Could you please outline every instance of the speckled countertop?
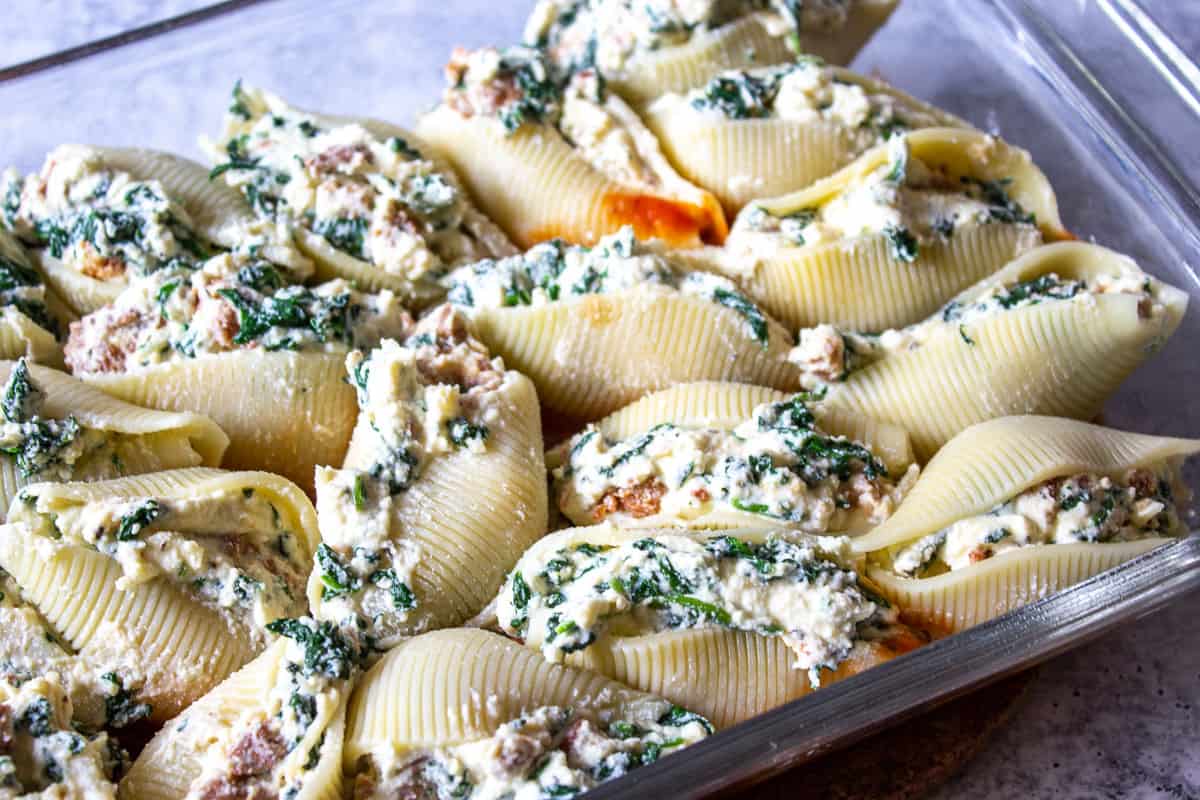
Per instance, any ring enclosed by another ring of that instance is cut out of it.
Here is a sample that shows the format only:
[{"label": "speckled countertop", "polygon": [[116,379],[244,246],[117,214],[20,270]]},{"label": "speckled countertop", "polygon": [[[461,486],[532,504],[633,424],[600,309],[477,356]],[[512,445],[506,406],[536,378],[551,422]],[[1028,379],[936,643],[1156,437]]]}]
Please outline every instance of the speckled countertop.
[{"label": "speckled countertop", "polygon": [[[1095,798],[1200,798],[1200,614],[1195,613],[1200,596],[1196,596],[1046,664],[1009,722],[958,776],[933,796],[940,800],[963,797],[991,800],[1014,797]],[[9,0],[0,14],[0,68],[209,4],[203,0]],[[1192,58],[1200,57],[1200,3],[1169,0],[1143,0],[1146,6]],[[486,27],[498,40],[516,34],[527,3],[487,4],[494,17]],[[434,46],[440,34],[427,37],[417,34],[412,59]],[[485,20],[484,5],[452,0],[446,4],[471,11],[474,19]],[[1196,180],[1200,175],[1193,143],[1183,165]],[[440,5],[427,11],[431,31],[446,17]],[[395,2],[421,20],[420,5],[412,0]],[[962,0],[905,0],[910,4],[929,6]],[[464,23],[461,39],[479,40],[480,25],[468,32]],[[402,64],[400,82],[413,73],[414,65]],[[432,80],[437,70],[432,64],[421,74]],[[1194,120],[1183,131],[1195,142]],[[1072,0],[1085,6],[1090,0]],[[5,160],[14,154],[0,152]]]}]

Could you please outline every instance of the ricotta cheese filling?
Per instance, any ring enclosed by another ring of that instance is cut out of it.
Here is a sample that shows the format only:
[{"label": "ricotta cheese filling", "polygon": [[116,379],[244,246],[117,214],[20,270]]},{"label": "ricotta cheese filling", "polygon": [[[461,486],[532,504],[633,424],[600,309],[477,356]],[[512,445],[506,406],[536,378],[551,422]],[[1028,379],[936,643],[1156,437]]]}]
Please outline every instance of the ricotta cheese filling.
[{"label": "ricotta cheese filling", "polygon": [[923,578],[963,569],[993,557],[1027,547],[1059,544],[1127,542],[1148,538],[1181,536],[1187,532],[1181,513],[1191,496],[1179,473],[1178,463],[1154,469],[1132,469],[1115,476],[1085,473],[1051,479],[1021,493],[984,514],[965,518],[899,549],[894,553],[892,568],[896,574],[910,578]]},{"label": "ricotta cheese filling", "polygon": [[810,389],[841,381],[857,370],[895,354],[918,349],[936,337],[951,335],[961,340],[964,346],[974,346],[980,334],[974,326],[996,316],[1045,303],[1092,303],[1101,295],[1122,294],[1136,296],[1138,317],[1144,320],[1161,319],[1165,312],[1161,283],[1143,272],[1130,262],[1118,273],[1097,275],[1086,280],[1065,278],[1051,272],[1032,279],[997,285],[969,300],[952,301],[928,319],[900,329],[890,329],[877,334],[850,332],[825,324],[799,331],[796,346],[789,352],[788,359],[800,368],[802,385]]},{"label": "ricotta cheese filling", "polygon": [[61,326],[47,308],[45,286],[40,275],[26,263],[19,253],[9,251],[2,231],[0,233],[0,318],[11,327],[19,327],[18,313],[58,338],[61,332]]},{"label": "ricotta cheese filling", "polygon": [[117,457],[107,433],[81,425],[73,415],[57,418],[42,416],[45,394],[29,373],[26,360],[22,358],[13,368],[4,387],[0,410],[3,414],[3,422],[0,426],[0,454],[12,461],[22,477],[64,481],[72,478],[77,463],[86,458],[93,458],[105,451],[111,450],[111,457]]},{"label": "ricotta cheese filling", "polygon": [[293,108],[271,94],[237,84],[223,134],[215,149],[225,160],[212,171],[241,192],[262,219],[302,227],[323,238],[332,247],[412,285],[436,288],[436,280],[449,268],[488,256],[492,249],[476,235],[482,215],[472,207],[456,179],[401,136],[380,137],[356,123],[333,124]]},{"label": "ricotta cheese filling", "polygon": [[790,526],[812,534],[846,531],[853,518],[871,525],[885,521],[904,494],[869,448],[857,442],[820,431],[801,394],[785,402],[761,405],[735,429],[687,428],[666,422],[625,440],[608,440],[594,424],[569,440],[566,462],[551,474],[560,510],[577,525],[660,516],[686,521],[723,508],[756,514],[787,522]]},{"label": "ricotta cheese filling", "polygon": [[363,293],[341,278],[312,287],[288,283],[284,274],[268,263],[243,254],[224,254],[211,259],[197,269],[164,271],[130,286],[111,304],[73,323],[64,356],[73,373],[128,373],[154,365],[241,350],[336,352],[374,346],[384,337],[402,334],[412,322],[393,292]]},{"label": "ricotta cheese filling", "polygon": [[320,623],[306,616],[272,622],[270,630],[287,640],[284,656],[264,705],[250,706],[232,724],[206,715],[193,706],[174,722],[175,732],[193,742],[199,750],[199,770],[186,795],[186,800],[208,800],[212,798],[297,797],[323,758],[341,758],[325,746],[326,733],[360,665],[356,645],[329,623]]},{"label": "ricotta cheese filling", "polygon": [[899,619],[896,610],[862,583],[851,565],[850,539],[773,533],[760,545],[729,535],[714,535],[706,539],[661,533],[615,546],[584,542],[542,554],[535,562],[525,558],[504,585],[495,608],[503,632],[536,643],[549,661],[559,662],[572,652],[583,650],[606,634],[632,636],[679,629],[717,627],[781,636],[796,656],[795,668],[808,670],[811,683],[817,687],[821,669],[834,669],[852,654],[856,643],[880,633]]},{"label": "ricotta cheese filling", "polygon": [[373,638],[383,621],[405,621],[420,602],[413,588],[413,575],[420,562],[420,548],[401,531],[393,515],[398,496],[411,487],[434,460],[460,453],[486,453],[491,432],[502,423],[502,398],[516,380],[499,358],[492,359],[483,345],[468,335],[464,319],[453,307],[444,304],[419,322],[403,345],[389,338],[367,354],[354,350],[345,361],[350,382],[356,387],[360,412],[357,436],[368,436],[360,450],[372,463],[364,468],[318,468],[316,480],[318,513],[323,541],[317,552],[317,570],[322,584],[319,617],[346,626],[357,626]]},{"label": "ricotta cheese filling", "polygon": [[298,540],[301,533],[287,529],[276,506],[251,487],[231,489],[187,499],[156,498],[104,499],[80,504],[62,503],[45,484],[24,489],[9,515],[9,522],[28,524],[37,536],[36,546],[49,557],[61,547],[87,546],[118,562],[122,572],[116,587],[123,591],[161,578],[245,630],[252,640],[265,645],[265,628],[270,621],[299,613],[304,608],[304,587],[310,565]]},{"label": "ricotta cheese filling", "polygon": [[865,86],[848,80],[848,73],[827,66],[817,57],[805,56],[790,64],[743,70],[730,70],[717,75],[706,84],[685,94],[667,94],[655,101],[649,112],[689,111],[718,120],[774,119],[802,123],[829,123],[840,127],[860,151],[882,143],[898,132],[937,125],[939,120],[921,108],[893,94],[869,91]]},{"label": "ricotta cheese filling", "polygon": [[77,729],[73,723],[73,706],[57,674],[53,672],[21,682],[0,679],[0,799],[13,800],[23,797],[85,797],[99,800],[116,797],[116,784],[124,768],[126,757],[117,744],[104,733],[88,734]]},{"label": "ricotta cheese filling", "polygon": [[809,247],[880,233],[888,239],[891,258],[908,264],[918,260],[921,245],[950,240],[961,227],[993,223],[1015,225],[1022,229],[1031,247],[1042,242],[1035,218],[1008,195],[1009,180],[954,179],[910,154],[904,135],[888,138],[889,161],[836,193],[825,204],[775,213],[760,205],[751,205],[735,225],[752,248]]},{"label": "ricotta cheese filling", "polygon": [[444,800],[469,797],[473,800],[541,800],[548,797],[572,797],[705,738],[714,730],[705,718],[662,701],[662,714],[655,720],[630,721],[584,709],[549,706],[538,708],[501,725],[491,737],[459,745],[401,754],[382,752],[370,755],[366,770],[355,777],[355,800],[380,800],[398,797],[417,797]]},{"label": "ricotta cheese filling", "polygon": [[543,49],[557,70],[568,74],[580,68],[596,68],[605,76],[619,77],[641,57],[689,44],[697,37],[753,15],[760,15],[772,35],[788,38],[796,50],[800,30],[832,33],[845,25],[851,12],[849,0],[806,0],[802,4],[785,0],[556,0],[540,0],[526,25],[524,40],[527,45]]},{"label": "ricotta cheese filling", "polygon": [[486,260],[458,269],[448,276],[448,302],[460,307],[469,315],[472,311],[525,306],[538,307],[591,294],[609,294],[639,287],[652,287],[702,298],[734,311],[743,319],[747,336],[765,347],[769,344],[769,330],[766,314],[738,290],[736,284],[727,278],[703,272],[690,272],[678,269],[659,250],[636,239],[632,227],[626,226],[617,233],[604,237],[592,248],[569,244],[556,239],[535,246],[523,254],[497,260]]},{"label": "ricotta cheese filling", "polygon": [[147,275],[164,268],[197,264],[210,255],[213,248],[196,230],[186,210],[155,180],[139,181],[127,173],[107,167],[98,151],[79,146],[62,146],[50,153],[41,171],[23,178],[11,170],[5,173],[1,190],[5,198],[1,215],[6,226],[28,244],[45,247],[48,253],[84,276],[103,281],[120,280]]}]

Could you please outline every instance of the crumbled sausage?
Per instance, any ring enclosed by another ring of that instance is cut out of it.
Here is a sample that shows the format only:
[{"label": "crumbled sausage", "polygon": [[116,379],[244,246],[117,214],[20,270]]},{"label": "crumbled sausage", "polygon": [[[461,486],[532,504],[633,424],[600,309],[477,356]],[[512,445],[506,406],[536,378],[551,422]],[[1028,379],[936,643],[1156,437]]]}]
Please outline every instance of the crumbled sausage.
[{"label": "crumbled sausage", "polygon": [[983,546],[977,546],[969,552],[968,557],[971,564],[979,563],[980,562],[989,559],[993,554],[991,549]]},{"label": "crumbled sausage", "polygon": [[90,243],[85,242],[81,244],[82,254],[80,270],[86,276],[99,280],[108,280],[121,277],[125,274],[126,266],[124,262],[118,258],[100,255]]},{"label": "crumbled sausage", "polygon": [[1129,472],[1126,477],[1126,481],[1135,491],[1135,496],[1138,498],[1152,497],[1156,495],[1158,485],[1158,481],[1155,475],[1150,471],[1143,469],[1134,469]]},{"label": "crumbled sausage", "polygon": [[412,335],[428,334],[434,341],[416,348],[416,364],[423,377],[432,382],[456,385],[469,395],[463,399],[469,401],[470,394],[491,391],[499,387],[503,379],[503,374],[491,359],[485,347],[469,335],[464,318],[459,310],[449,304],[444,304],[433,311],[416,324]]},{"label": "crumbled sausage", "polygon": [[327,174],[339,171],[352,173],[362,165],[373,163],[373,156],[366,145],[360,143],[352,145],[336,145],[306,160],[304,165],[312,174],[317,175]]},{"label": "crumbled sausage", "polygon": [[465,84],[465,76],[468,71],[470,52],[463,48],[455,48],[444,70],[448,88],[445,93],[444,98],[447,105],[466,119],[478,114],[492,114],[520,98],[522,93],[513,76],[505,75],[493,78],[487,82],[469,87]]},{"label": "crumbled sausage", "polygon": [[619,512],[625,512],[636,518],[641,518],[657,514],[660,510],[662,497],[667,491],[667,487],[656,479],[649,479],[634,486],[617,488],[609,490],[592,510],[591,515],[595,522],[602,522],[608,515]]},{"label": "crumbled sausage", "polygon": [[236,778],[252,777],[268,772],[281,760],[285,757],[288,751],[286,744],[275,729],[267,722],[263,721],[239,740],[229,752],[230,775]]},{"label": "crumbled sausage", "polygon": [[106,307],[71,323],[69,337],[64,349],[65,362],[73,373],[107,373],[124,371],[129,353],[136,351],[138,336],[142,330],[153,324],[153,320],[143,317],[137,310]]},{"label": "crumbled sausage", "polygon": [[539,757],[543,751],[541,744],[536,740],[530,737],[521,735],[515,735],[503,739],[496,758],[504,770],[510,773],[521,771]]}]

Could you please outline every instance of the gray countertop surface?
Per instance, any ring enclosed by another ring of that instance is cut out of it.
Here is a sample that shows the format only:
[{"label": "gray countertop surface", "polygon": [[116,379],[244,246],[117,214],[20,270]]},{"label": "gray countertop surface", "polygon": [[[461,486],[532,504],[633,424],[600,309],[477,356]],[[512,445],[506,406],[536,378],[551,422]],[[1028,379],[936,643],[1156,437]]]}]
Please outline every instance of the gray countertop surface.
[{"label": "gray countertop surface", "polygon": [[[1099,798],[1200,798],[1200,616],[1195,609],[1200,597],[1195,597],[1045,664],[1011,719],[979,755],[934,796],[940,800],[962,797],[996,800],[1012,797]],[[0,52],[0,68],[207,5],[201,0],[8,0],[0,17],[5,49]],[[1146,0],[1145,5],[1193,59],[1200,56],[1200,2],[1167,0]],[[518,29],[527,2],[493,6],[496,37]],[[1184,158],[1196,178],[1196,151],[1194,143]],[[454,1],[450,5],[467,8],[472,4]],[[1196,128],[1194,119],[1189,122],[1193,142]],[[431,8],[429,19],[439,18],[439,12]],[[935,0],[905,0],[910,3],[931,3]]]}]

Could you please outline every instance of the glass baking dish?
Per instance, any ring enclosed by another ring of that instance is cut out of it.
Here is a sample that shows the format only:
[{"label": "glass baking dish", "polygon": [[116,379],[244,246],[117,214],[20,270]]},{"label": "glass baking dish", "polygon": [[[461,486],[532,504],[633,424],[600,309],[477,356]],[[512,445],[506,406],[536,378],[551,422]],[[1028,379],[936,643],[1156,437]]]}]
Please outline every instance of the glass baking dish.
[{"label": "glass baking dish", "polygon": [[[1031,151],[1056,187],[1064,221],[1075,234],[1128,253],[1148,270],[1200,299],[1200,164],[1189,151],[1200,116],[1200,71],[1134,0],[1055,3],[1012,0],[937,3],[907,0],[853,65],[873,73]],[[63,141],[148,146],[198,157],[197,136],[216,132],[233,82],[239,78],[275,91],[302,107],[379,117],[405,124],[438,98],[441,65],[452,46],[515,42],[530,3],[492,4],[463,0],[424,4],[411,0],[233,0],[208,13],[0,71],[0,154],[6,164],[36,170],[46,150]],[[1035,664],[1200,588],[1200,532],[1049,598],[861,674],[766,714],[592,792],[589,797],[702,796],[746,785],[879,730],[929,706]],[[1103,421],[1115,427],[1161,434],[1200,436],[1200,360],[1193,357],[1200,332],[1200,312],[1192,310],[1167,348],[1132,377],[1106,408]],[[1195,468],[1188,482],[1200,485]]]}]

